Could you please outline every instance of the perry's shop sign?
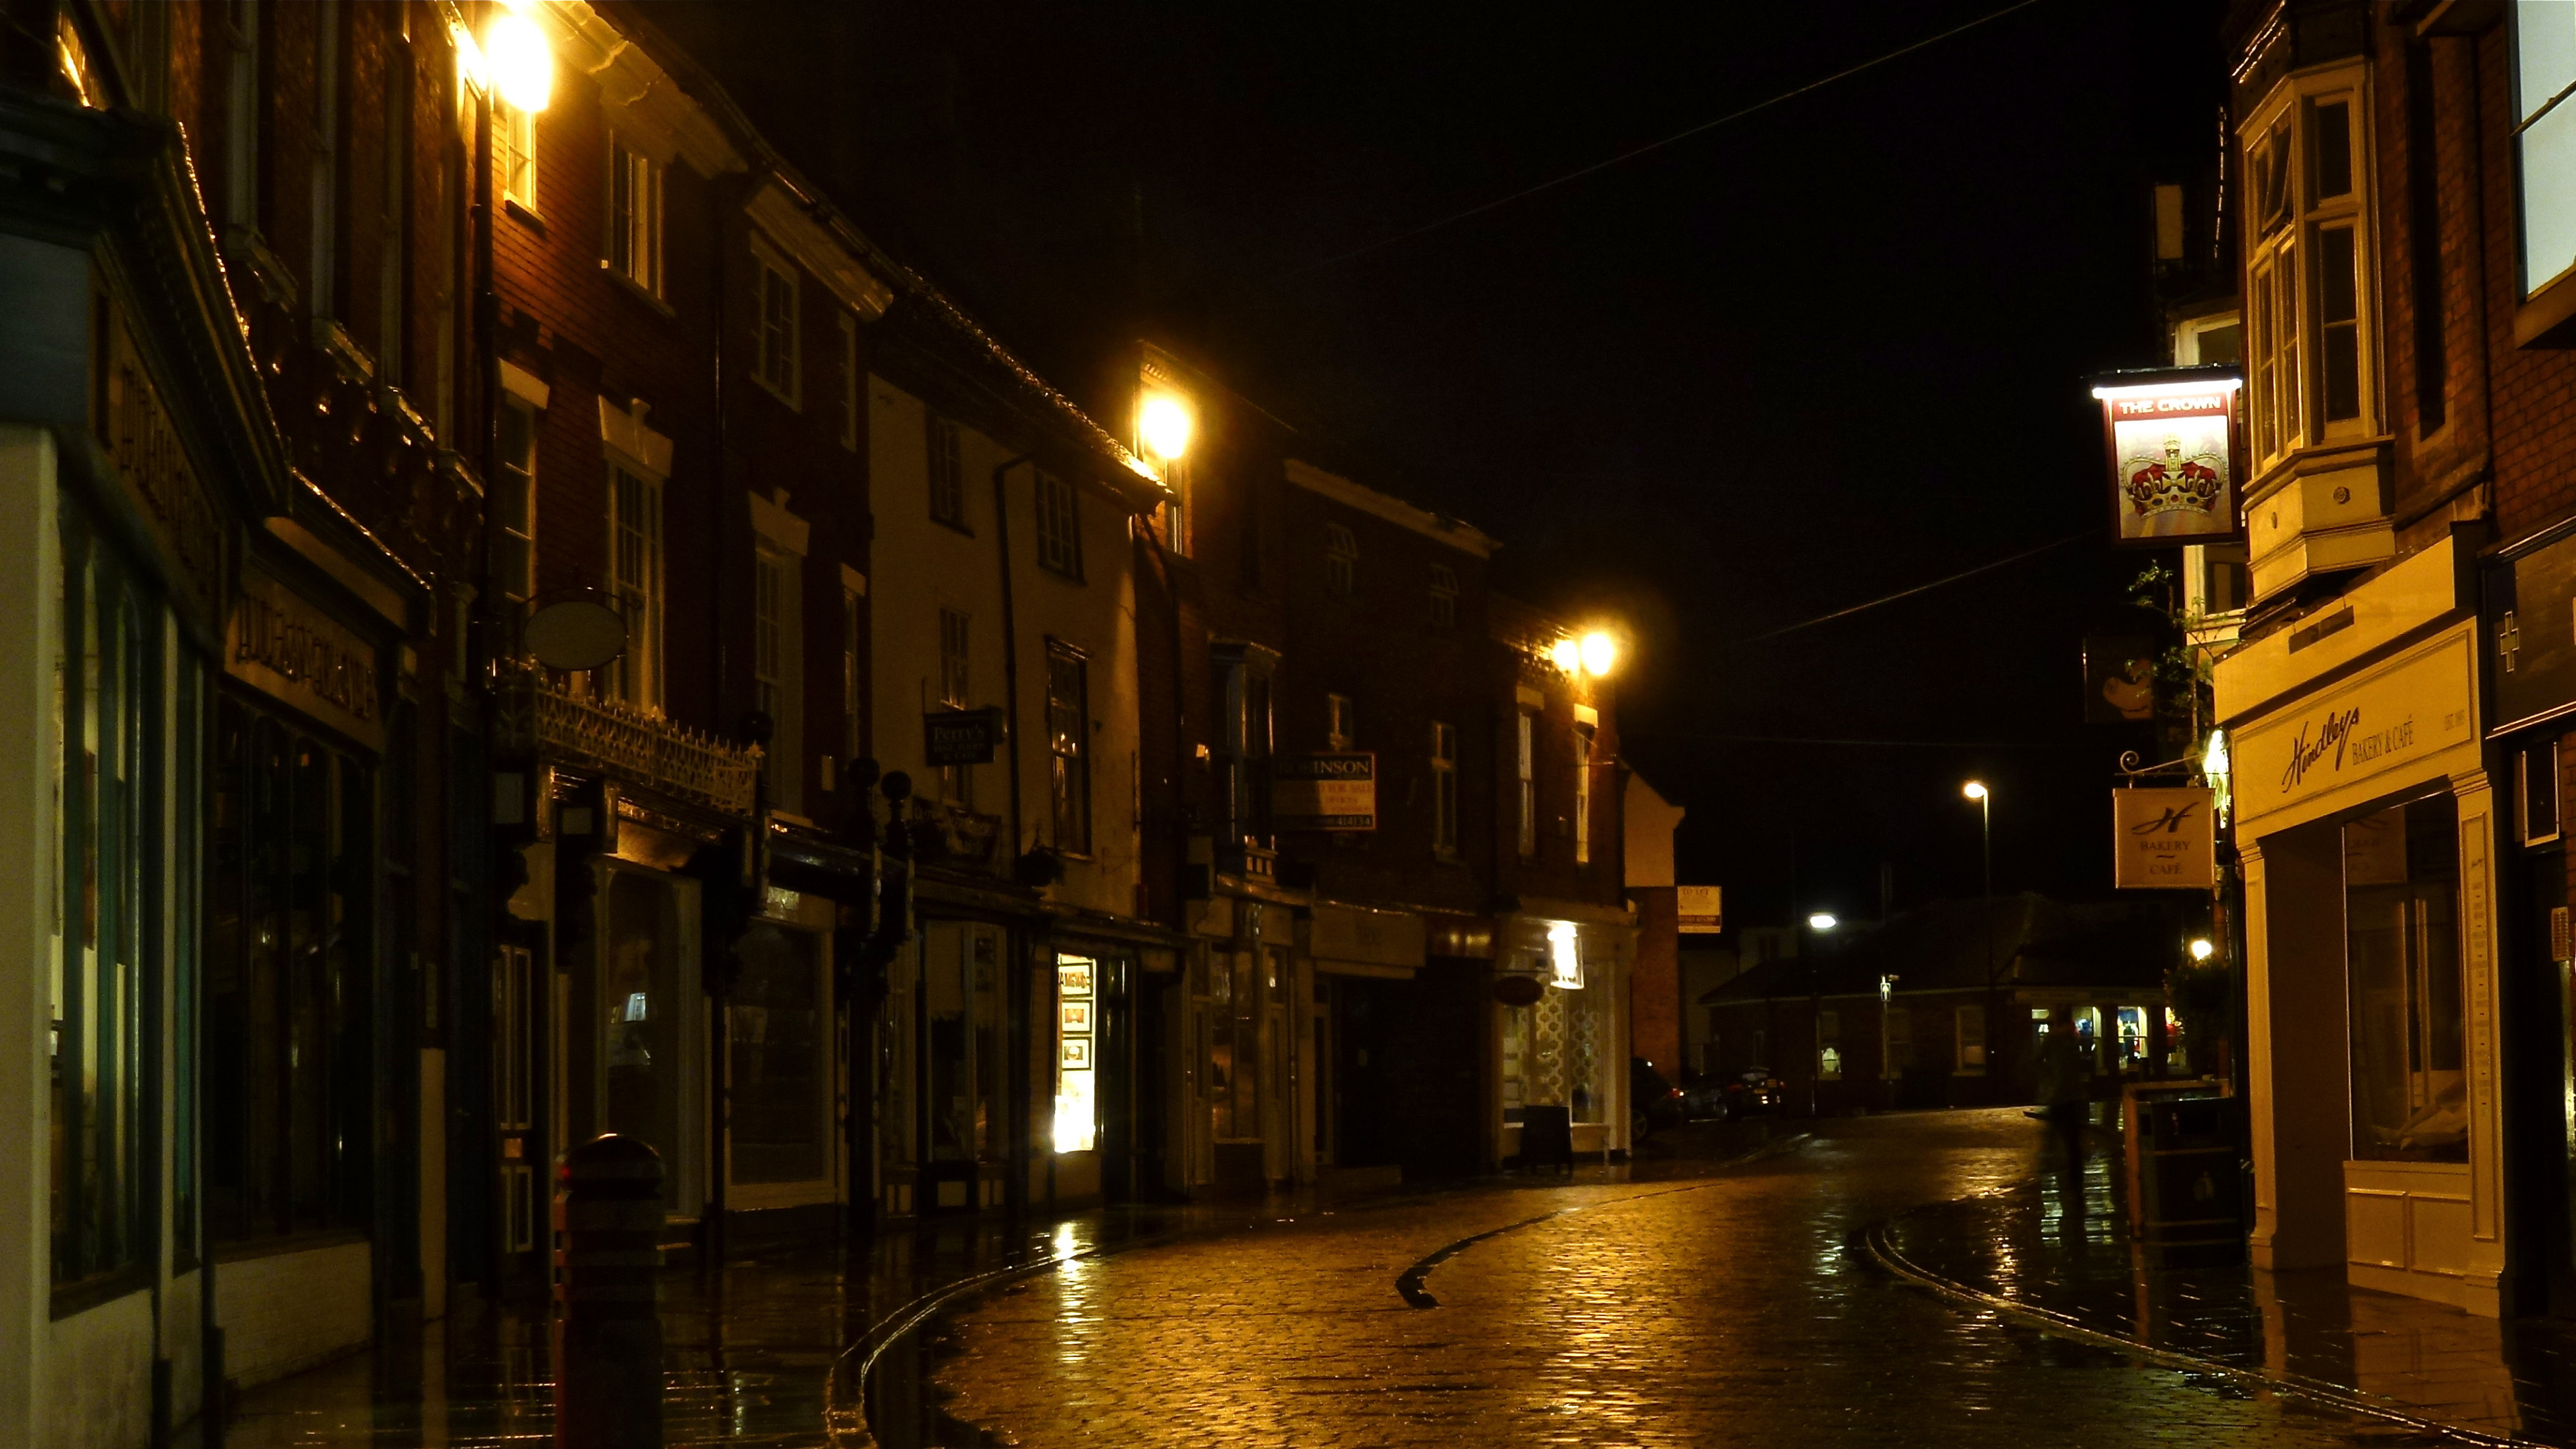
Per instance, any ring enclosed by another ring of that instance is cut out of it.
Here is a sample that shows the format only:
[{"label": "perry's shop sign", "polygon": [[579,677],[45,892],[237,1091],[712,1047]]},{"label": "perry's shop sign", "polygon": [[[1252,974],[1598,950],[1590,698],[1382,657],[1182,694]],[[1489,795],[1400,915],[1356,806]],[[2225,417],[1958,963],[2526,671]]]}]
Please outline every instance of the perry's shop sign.
[{"label": "perry's shop sign", "polygon": [[993,762],[999,730],[998,711],[988,709],[936,711],[925,715],[925,763],[934,767],[989,764]]},{"label": "perry's shop sign", "polygon": [[1364,831],[1376,829],[1375,754],[1370,752],[1338,752],[1281,756],[1274,763],[1273,807],[1274,823],[1281,830],[1330,831]]},{"label": "perry's shop sign", "polygon": [[2207,788],[2135,788],[2114,790],[2115,887],[2123,889],[2211,889],[2215,883],[2215,792]]},{"label": "perry's shop sign", "polygon": [[2445,750],[2476,742],[2472,632],[2465,626],[2377,666],[2303,704],[2285,708],[2237,731],[2232,743],[2237,811],[2249,820],[2400,769],[2428,765]]},{"label": "perry's shop sign", "polygon": [[226,629],[225,662],[228,673],[369,748],[382,750],[383,735],[377,654],[372,645],[273,578],[255,568],[246,568]]}]

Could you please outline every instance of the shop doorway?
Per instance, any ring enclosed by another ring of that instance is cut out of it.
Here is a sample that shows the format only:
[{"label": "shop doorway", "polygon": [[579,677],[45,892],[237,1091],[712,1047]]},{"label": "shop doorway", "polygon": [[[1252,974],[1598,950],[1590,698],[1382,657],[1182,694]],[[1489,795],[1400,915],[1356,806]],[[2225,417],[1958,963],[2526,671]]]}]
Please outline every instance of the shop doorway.
[{"label": "shop doorway", "polygon": [[1001,928],[984,922],[925,922],[921,936],[922,1168],[924,1211],[970,1211],[999,1204],[1000,1177],[977,1166],[998,1160],[1006,1120]]},{"label": "shop doorway", "polygon": [[546,1245],[548,1145],[539,1127],[537,1083],[544,1080],[538,1046],[544,1038],[541,1010],[547,996],[540,980],[537,952],[525,945],[504,945],[493,961],[493,1099],[497,1157],[495,1219],[500,1288],[506,1295],[538,1291],[548,1283]]}]

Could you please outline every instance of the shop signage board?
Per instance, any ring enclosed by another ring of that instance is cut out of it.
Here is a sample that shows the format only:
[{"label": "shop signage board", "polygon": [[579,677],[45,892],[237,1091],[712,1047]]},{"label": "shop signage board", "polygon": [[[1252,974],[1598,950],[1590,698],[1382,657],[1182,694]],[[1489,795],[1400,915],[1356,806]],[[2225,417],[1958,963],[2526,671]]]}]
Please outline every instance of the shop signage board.
[{"label": "shop signage board", "polygon": [[2242,536],[2236,415],[2241,380],[2230,370],[2170,369],[2100,378],[2092,393],[2101,402],[2117,544],[2134,547],[2160,547],[2233,540]]},{"label": "shop signage board", "polygon": [[1000,728],[996,711],[989,709],[937,711],[925,715],[925,763],[933,768],[992,763]]},{"label": "shop signage board", "polygon": [[1376,829],[1376,758],[1374,752],[1330,752],[1281,756],[1274,761],[1273,810],[1275,828],[1285,831],[1371,831]]},{"label": "shop signage board", "polygon": [[224,658],[228,674],[281,701],[369,749],[382,751],[384,738],[377,652],[366,640],[262,570],[247,567],[227,622]]},{"label": "shop signage board", "polygon": [[2154,718],[2156,647],[2144,636],[2089,636],[2083,640],[2085,693],[2083,718],[2087,724],[2118,724],[2150,721]]},{"label": "shop signage board", "polygon": [[2284,708],[2235,731],[2230,742],[2234,807],[2242,827],[2258,818],[2403,769],[2428,767],[2442,752],[2477,741],[2471,628],[2463,626],[2431,643],[2389,661],[2304,703]]},{"label": "shop signage board", "polygon": [[2129,788],[2113,790],[2115,888],[2123,889],[2187,889],[2205,892],[2215,886],[2215,791],[2205,787],[2180,788]]},{"label": "shop signage board", "polygon": [[1717,934],[1723,931],[1722,886],[1676,886],[1679,931],[1684,934]]}]

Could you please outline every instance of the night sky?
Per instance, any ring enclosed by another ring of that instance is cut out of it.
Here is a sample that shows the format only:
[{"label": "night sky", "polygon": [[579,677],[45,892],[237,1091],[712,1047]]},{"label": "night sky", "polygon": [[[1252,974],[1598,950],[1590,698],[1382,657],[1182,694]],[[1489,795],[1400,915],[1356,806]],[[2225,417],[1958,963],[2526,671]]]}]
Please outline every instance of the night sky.
[{"label": "night sky", "polygon": [[[1108,345],[1150,330],[1177,338],[1299,432],[1306,457],[1499,535],[1504,586],[1575,618],[1616,617],[1637,635],[1619,690],[1627,760],[1690,811],[1681,842],[1684,880],[1726,885],[1731,924],[1765,924],[1816,908],[1875,915],[1884,861],[1899,905],[1978,890],[1976,814],[1957,789],[1972,774],[1994,784],[1997,889],[2107,894],[2112,762],[2145,736],[2079,722],[2081,635],[2138,628],[2125,586],[2152,556],[2110,552],[2093,372],[2163,361],[2149,274],[2149,185],[2216,146],[2215,37],[2204,6],[2125,0],[2036,0],[1953,38],[1605,170],[1416,236],[1401,236],[2007,8],[2011,1],[1642,8],[869,3],[838,39],[727,20],[737,76],[794,54],[848,77],[849,142],[804,141],[808,170],[838,177],[850,211],[1105,417]],[[2089,530],[2078,542],[1883,609],[1762,641],[1754,636]],[[733,87],[768,128],[832,105],[814,83],[752,86]]]}]

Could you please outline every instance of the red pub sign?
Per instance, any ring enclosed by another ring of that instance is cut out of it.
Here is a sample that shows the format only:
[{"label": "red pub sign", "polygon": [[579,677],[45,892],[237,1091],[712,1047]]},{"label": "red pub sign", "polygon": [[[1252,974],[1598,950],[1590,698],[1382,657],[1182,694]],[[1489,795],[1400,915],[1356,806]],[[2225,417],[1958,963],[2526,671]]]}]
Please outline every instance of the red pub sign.
[{"label": "red pub sign", "polygon": [[2153,373],[2116,375],[2097,382],[2092,394],[2102,403],[2116,543],[2137,548],[2235,540],[2241,535],[2236,409],[2241,381],[2235,374],[2203,369],[2175,369]]}]

